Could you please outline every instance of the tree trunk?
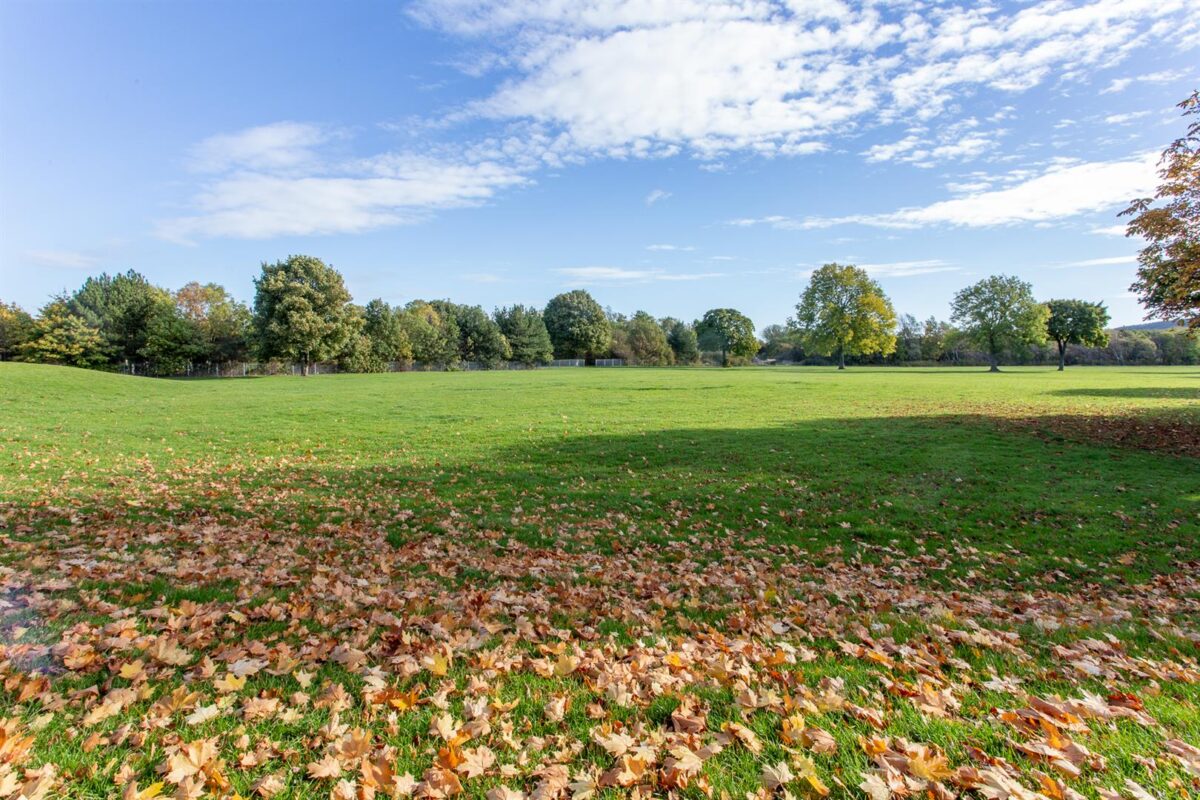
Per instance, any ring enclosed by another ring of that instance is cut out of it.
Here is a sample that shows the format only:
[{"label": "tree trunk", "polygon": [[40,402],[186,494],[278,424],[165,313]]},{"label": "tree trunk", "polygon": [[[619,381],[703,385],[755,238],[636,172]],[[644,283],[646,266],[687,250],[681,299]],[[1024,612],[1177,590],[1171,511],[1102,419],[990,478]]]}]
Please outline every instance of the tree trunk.
[{"label": "tree trunk", "polygon": [[1064,371],[1065,367],[1065,342],[1059,340],[1058,344],[1059,356],[1059,362],[1058,371]]},{"label": "tree trunk", "polygon": [[846,368],[845,363],[845,359],[844,348],[839,347],[838,354],[839,360],[839,364],[838,369],[843,370]]},{"label": "tree trunk", "polygon": [[727,368],[728,364],[727,350],[722,349],[722,366]]},{"label": "tree trunk", "polygon": [[997,356],[993,353],[989,353],[989,357],[990,365],[989,372],[996,373],[1000,372],[998,364],[998,360]]}]

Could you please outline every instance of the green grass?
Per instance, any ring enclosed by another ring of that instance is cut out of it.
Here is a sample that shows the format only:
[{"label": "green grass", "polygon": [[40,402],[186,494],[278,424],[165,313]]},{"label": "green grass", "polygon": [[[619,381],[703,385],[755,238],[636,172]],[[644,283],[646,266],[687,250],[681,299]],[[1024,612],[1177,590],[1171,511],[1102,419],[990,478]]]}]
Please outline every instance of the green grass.
[{"label": "green grass", "polygon": [[[1055,432],[1054,421],[1082,414],[1108,418],[1174,413],[1200,421],[1200,371],[1193,369],[1013,369],[997,377],[978,370],[554,370],[514,373],[427,373],[180,382],[147,380],[7,363],[0,373],[0,467],[5,501],[89,509],[110,508],[179,520],[214,509],[251,513],[265,504],[298,509],[265,521],[310,529],[323,522],[365,521],[399,531],[437,531],[449,508],[525,541],[536,542],[549,525],[616,520],[612,538],[680,536],[677,508],[705,527],[755,531],[767,539],[822,550],[826,545],[895,544],[903,550],[930,533],[990,549],[1017,550],[1020,574],[1040,576],[1050,570],[1093,577],[1097,561],[1138,549],[1130,574],[1145,576],[1194,551],[1195,538],[1177,534],[1200,520],[1200,489],[1186,459],[1074,441]],[[171,488],[175,508],[130,506],[161,483]],[[1004,425],[1013,418],[1040,420],[1041,437]]]},{"label": "green grass", "polygon": [[[810,648],[817,659],[780,669],[754,663],[751,686],[798,698],[830,677],[846,681],[846,698],[885,715],[883,735],[939,745],[959,767],[975,746],[1028,770],[1037,767],[1011,746],[1022,735],[996,720],[992,708],[1020,708],[1023,699],[976,687],[992,673],[1018,677],[1031,696],[1136,693],[1161,727],[1095,722],[1074,738],[1108,758],[1109,768],[1067,783],[1089,797],[1128,778],[1165,795],[1194,784],[1179,764],[1159,752],[1165,738],[1200,739],[1200,691],[1185,676],[1196,672],[1200,540],[1200,369],[958,369],[603,369],[166,381],[5,362],[0,371],[0,678],[46,672],[58,697],[16,701],[17,688],[0,689],[0,716],[38,724],[29,767],[49,761],[59,766],[58,790],[74,797],[108,797],[120,773],[148,785],[179,740],[218,739],[231,787],[245,796],[266,773],[281,774],[287,797],[328,796],[332,783],[303,777],[330,712],[305,705],[289,720],[245,721],[232,712],[196,727],[150,725],[142,742],[81,747],[93,728],[76,724],[97,700],[74,690],[129,685],[114,673],[162,636],[215,659],[215,670],[194,674],[150,663],[149,696],[95,727],[111,735],[186,678],[210,704],[219,697],[207,684],[242,647],[299,653],[318,697],[322,683],[343,685],[352,699],[338,719],[372,732],[398,768],[419,780],[438,755],[427,726],[439,711],[426,703],[388,723],[363,695],[375,666],[388,686],[416,689],[427,702],[447,680],[449,711],[461,720],[469,682],[483,668],[517,735],[551,742],[518,758],[490,735],[498,767],[462,784],[471,797],[499,784],[531,790],[534,768],[572,740],[586,744],[565,763],[605,771],[614,760],[589,738],[592,728],[612,719],[638,730],[670,730],[672,714],[686,697],[704,707],[712,736],[722,720],[742,720],[761,735],[766,749],[758,757],[735,743],[705,763],[713,791],[753,791],[763,765],[791,757],[779,738],[780,708],[741,709],[733,681],[710,675],[626,704],[606,700],[597,666],[669,646],[715,647],[713,636],[744,637],[765,653],[781,641]],[[839,643],[871,637],[928,652],[962,707],[943,718],[930,716],[880,679],[916,686],[920,673],[847,655]],[[838,751],[813,758],[835,796],[862,796],[856,786],[871,761],[856,743],[874,729],[849,713],[809,713],[805,718],[833,734]],[[534,660],[565,633],[590,664],[577,675],[545,677],[529,666],[489,673],[477,653],[510,651]],[[1116,652],[1097,655],[1105,676],[1077,672],[1063,649],[1106,636],[1176,679],[1138,674]],[[252,676],[237,703],[262,692],[286,700],[299,687],[286,671]],[[62,644],[87,641],[104,654],[103,665],[63,670]],[[946,638],[976,628],[1020,635],[1016,650]],[[418,661],[444,639],[456,653],[444,679],[423,670]],[[453,631],[476,613],[495,627],[490,639],[469,645]],[[128,616],[143,638],[117,648],[102,628]],[[272,742],[261,765],[239,766],[243,735]],[[329,651],[347,641],[367,655],[363,665],[333,664]],[[557,692],[572,698],[562,722],[546,719],[543,705]],[[408,627],[404,643],[371,609],[385,608]]]}]

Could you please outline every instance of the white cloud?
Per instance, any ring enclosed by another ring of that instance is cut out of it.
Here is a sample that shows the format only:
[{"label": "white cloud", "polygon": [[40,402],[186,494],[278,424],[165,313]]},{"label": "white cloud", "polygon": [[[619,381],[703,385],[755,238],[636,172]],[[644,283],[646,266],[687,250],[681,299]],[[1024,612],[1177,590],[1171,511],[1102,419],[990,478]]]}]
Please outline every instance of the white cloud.
[{"label": "white cloud", "polygon": [[662,252],[668,252],[672,251],[689,252],[695,251],[695,246],[685,246],[669,244],[651,244],[646,247],[647,251]]},{"label": "white cloud", "polygon": [[928,142],[920,136],[911,134],[903,139],[890,144],[874,145],[864,153],[868,162],[895,161],[914,164],[923,167],[931,167],[943,162],[953,160],[972,160],[995,147],[995,139],[988,135],[976,133],[959,136],[947,136],[942,144]]},{"label": "white cloud", "polygon": [[193,200],[194,213],[159,222],[158,231],[163,238],[184,243],[205,237],[264,238],[292,235],[351,233],[420,221],[434,211],[479,205],[500,190],[528,182],[518,167],[492,161],[392,153],[350,160],[323,159],[313,148],[323,140],[308,126],[286,123],[211,138],[198,149],[204,153],[206,168],[219,173],[201,187]]},{"label": "white cloud", "polygon": [[692,281],[723,277],[724,273],[715,272],[693,273],[670,273],[660,270],[637,270],[622,268],[598,266],[566,268],[555,270],[560,274],[567,276],[577,283],[584,284],[607,283],[631,283]]},{"label": "white cloud", "polygon": [[1186,77],[1186,73],[1182,71],[1162,71],[1158,72],[1131,77],[1113,79],[1105,89],[1101,90],[1099,94],[1119,93],[1135,83],[1166,83]]},{"label": "white cloud", "polygon": [[1104,123],[1119,125],[1127,124],[1135,120],[1148,116],[1153,112],[1147,111],[1139,111],[1137,112],[1132,112],[1109,115],[1104,118]]},{"label": "white cloud", "polygon": [[[492,50],[491,62],[506,77],[491,95],[467,106],[465,116],[533,122],[567,138],[575,153],[651,158],[686,151],[707,159],[735,149],[770,155],[813,153],[829,147],[825,139],[877,123],[927,121],[954,107],[957,99],[980,88],[1009,96],[1053,79],[1081,80],[1120,61],[1137,46],[1175,36],[1188,25],[1188,0],[1048,0],[1017,8],[992,4],[798,3],[785,0],[677,0],[418,0],[412,12],[417,19]],[[987,150],[989,136],[933,143],[936,159],[967,158]]]},{"label": "white cloud", "polygon": [[1109,236],[1116,236],[1125,237],[1127,232],[1127,226],[1124,224],[1119,224],[1115,225],[1092,228],[1089,232],[1093,234]]},{"label": "white cloud", "polygon": [[[1007,97],[1050,81],[1083,82],[1146,43],[1172,40],[1196,28],[1186,0],[1044,0],[1018,5],[764,0],[418,0],[409,10],[418,21],[461,38],[472,72],[497,76],[489,93],[420,128],[424,133],[454,123],[497,123],[481,138],[352,158],[351,131],[290,120],[209,137],[190,151],[188,164],[203,175],[187,212],[159,224],[161,236],[180,241],[217,236],[252,238],[354,232],[421,221],[438,210],[480,205],[545,168],[556,169],[597,157],[660,158],[685,153],[699,158],[701,168],[724,169],[728,152],[777,157],[817,153],[872,126],[904,124],[904,135],[883,138],[864,152],[870,161],[894,161],[923,167],[990,156],[1006,131],[992,127],[1013,113],[1011,104],[988,116],[955,119],[964,98],[986,91]],[[1097,207],[1129,177],[1112,165],[1104,176],[1089,176],[1086,165],[1076,165],[1087,191],[1057,185],[1049,175],[1031,175],[1024,193],[1015,173],[983,190],[980,180],[961,182],[962,197],[885,214],[826,219],[767,218],[739,223],[811,228],[849,222],[901,227],[940,223],[973,225],[1052,220]],[[643,199],[650,207],[672,195],[656,188]],[[1153,73],[1135,79],[1155,82],[1175,73]]]},{"label": "white cloud", "polygon": [[199,171],[220,172],[234,168],[273,171],[311,166],[317,159],[315,148],[328,141],[334,134],[316,125],[284,121],[250,128],[235,133],[215,135],[204,140],[194,147],[191,152],[192,166]]},{"label": "white cloud", "polygon": [[1133,264],[1137,263],[1137,257],[1135,253],[1134,255],[1096,258],[1063,263],[1055,266],[1058,268],[1065,268],[1088,267],[1119,265]]},{"label": "white cloud", "polygon": [[946,183],[946,189],[951,192],[956,194],[977,192],[991,188],[992,184],[989,180],[968,180],[964,181],[954,181]]},{"label": "white cloud", "polygon": [[474,272],[470,273],[466,273],[461,276],[462,279],[472,283],[486,284],[503,283],[505,279],[501,276],[494,273],[482,272]]},{"label": "white cloud", "polygon": [[1105,89],[1101,90],[1100,94],[1105,94],[1121,92],[1135,81],[1133,78],[1121,78],[1119,79],[1113,79]]},{"label": "white cloud", "polygon": [[1157,182],[1155,167],[1159,155],[1152,153],[1132,158],[1112,161],[1059,164],[1038,175],[999,189],[989,189],[919,207],[913,207],[880,214],[859,214],[836,217],[795,218],[780,216],[732,220],[730,224],[740,226],[764,224],[783,229],[817,229],[852,223],[892,228],[916,228],[935,225],[974,227],[1049,223],[1126,204],[1133,199],[1151,193]]},{"label": "white cloud", "polygon": [[868,264],[857,264],[860,268],[872,275],[883,277],[906,277],[916,275],[940,272],[957,271],[958,268],[938,259],[904,261]]},{"label": "white cloud", "polygon": [[96,264],[97,258],[76,251],[56,250],[34,250],[25,252],[26,258],[32,262],[41,266],[69,269],[87,269]]}]

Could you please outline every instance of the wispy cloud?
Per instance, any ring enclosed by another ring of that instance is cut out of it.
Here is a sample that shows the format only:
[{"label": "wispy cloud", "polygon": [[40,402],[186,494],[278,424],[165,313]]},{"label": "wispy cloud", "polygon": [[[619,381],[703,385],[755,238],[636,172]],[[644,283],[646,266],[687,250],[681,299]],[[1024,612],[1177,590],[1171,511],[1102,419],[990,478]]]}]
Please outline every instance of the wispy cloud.
[{"label": "wispy cloud", "polygon": [[352,233],[421,221],[435,211],[479,205],[503,189],[528,182],[521,169],[509,163],[469,157],[452,158],[389,152],[352,160],[323,157],[315,148],[326,140],[315,127],[288,122],[210,138],[198,148],[204,168],[217,174],[202,185],[193,199],[194,213],[160,222],[157,230],[163,238],[186,243],[196,238],[221,237],[258,239],[289,235]]},{"label": "wispy cloud", "polygon": [[32,263],[42,266],[65,269],[87,269],[95,265],[98,261],[95,257],[75,251],[61,250],[33,250],[25,252],[25,257]]},{"label": "wispy cloud", "polygon": [[1104,119],[1105,124],[1120,125],[1124,125],[1136,120],[1149,116],[1153,112],[1147,111],[1138,111],[1136,112],[1131,112],[1108,115]]},{"label": "wispy cloud", "polygon": [[909,163],[919,167],[932,167],[947,161],[970,161],[996,148],[999,138],[1008,132],[1004,128],[986,132],[975,130],[981,123],[975,117],[968,117],[954,123],[940,127],[932,131],[924,126],[910,129],[908,135],[897,141],[873,145],[862,153],[868,162],[894,162]]},{"label": "wispy cloud", "polygon": [[668,244],[651,244],[646,247],[646,250],[658,252],[669,252],[673,251],[686,252],[696,251],[694,246],[687,246]]},{"label": "wispy cloud", "polygon": [[498,274],[487,272],[472,272],[461,275],[462,279],[468,282],[482,284],[492,284],[504,282],[505,278]]},{"label": "wispy cloud", "polygon": [[[509,71],[492,94],[467,106],[466,115],[487,119],[532,121],[567,139],[577,152],[631,157],[670,155],[685,150],[708,159],[736,150],[772,155],[796,155],[828,149],[828,139],[875,122],[928,121],[956,112],[958,99],[984,88],[1010,97],[1053,80],[1084,82],[1146,42],[1182,39],[1198,31],[1188,0],[1054,0],[1017,4],[928,4],[899,7],[892,4],[798,3],[781,0],[682,1],[671,3],[610,0],[551,2],[544,0],[418,0],[409,9],[417,19],[485,49],[489,56],[474,61]],[[985,138],[975,138],[955,152],[952,142],[935,142],[946,158],[978,153],[988,146]]]},{"label": "wispy cloud", "polygon": [[1136,254],[1122,256],[1106,257],[1089,259],[1067,262],[1055,265],[1056,268],[1071,268],[1104,266],[1137,264],[1137,258]]},{"label": "wispy cloud", "polygon": [[[440,210],[477,206],[549,169],[605,158],[664,158],[688,153],[704,168],[736,163],[737,156],[800,156],[839,147],[869,128],[903,124],[901,136],[880,136],[862,155],[872,162],[901,162],[923,167],[993,155],[1006,131],[995,126],[1014,113],[1010,104],[993,114],[963,117],[963,99],[986,90],[1008,99],[1052,80],[1084,85],[1142,45],[1200,35],[1189,0],[1053,0],[1011,5],[931,4],[899,10],[894,4],[796,3],[786,0],[645,2],[634,0],[416,0],[409,11],[420,23],[456,36],[469,60],[472,73],[503,75],[489,91],[436,120],[419,120],[420,132],[446,131],[461,123],[471,131],[440,145],[427,138],[407,150],[350,155],[361,142],[352,130],[300,121],[281,121],[213,136],[192,147],[187,162],[199,175],[186,212],[157,226],[162,237],[183,242],[209,237],[267,238],[281,236],[352,233],[422,221]],[[1119,163],[1106,170],[1107,186],[1077,166],[1084,188],[1076,191],[1048,176],[1002,190],[968,188],[964,197],[890,213],[817,219],[763,218],[742,223],[811,228],[854,222],[896,228],[932,224],[985,225],[1054,220],[1100,207],[1131,182]],[[647,208],[668,200],[672,192],[656,187],[642,198]],[[1174,79],[1165,71],[1127,79],[1152,82]],[[1113,113],[1112,125],[1131,118]]]},{"label": "wispy cloud", "polygon": [[939,259],[922,260],[903,261],[880,263],[866,263],[856,265],[870,274],[881,277],[905,277],[924,274],[952,271],[960,269]]},{"label": "wispy cloud", "polygon": [[1122,92],[1131,85],[1139,83],[1167,83],[1187,77],[1185,71],[1161,71],[1132,77],[1119,78],[1111,80],[1107,87],[1101,90],[1099,94],[1108,94]]},{"label": "wispy cloud", "polygon": [[206,172],[220,172],[237,168],[271,172],[306,167],[310,168],[319,160],[315,149],[335,136],[335,132],[317,125],[287,121],[282,121],[231,133],[214,135],[200,142],[191,151],[191,167]]},{"label": "wispy cloud", "polygon": [[571,278],[574,282],[582,284],[611,283],[635,283],[693,281],[724,277],[724,273],[717,272],[687,273],[668,272],[656,269],[644,270],[599,266],[560,268],[557,273]]},{"label": "wispy cloud", "polygon": [[939,225],[973,227],[1051,223],[1125,204],[1152,191],[1156,183],[1155,166],[1159,155],[1152,153],[1133,158],[1101,162],[1087,162],[1053,167],[1042,173],[1004,188],[983,190],[924,206],[877,214],[859,214],[836,217],[814,217],[796,218],[778,215],[730,220],[736,226],[766,225],[782,229],[807,230],[846,224],[858,224],[892,228],[916,228]]}]

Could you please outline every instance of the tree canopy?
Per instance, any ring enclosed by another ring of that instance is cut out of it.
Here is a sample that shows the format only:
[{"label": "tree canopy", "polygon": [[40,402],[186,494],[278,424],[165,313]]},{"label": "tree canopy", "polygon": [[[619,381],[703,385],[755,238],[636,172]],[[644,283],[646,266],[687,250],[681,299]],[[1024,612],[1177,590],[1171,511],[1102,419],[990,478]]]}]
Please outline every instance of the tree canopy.
[{"label": "tree canopy", "polygon": [[412,360],[413,355],[412,347],[405,329],[402,312],[377,297],[366,304],[364,311],[364,333],[371,343],[372,355],[382,364]]},{"label": "tree canopy", "polygon": [[201,284],[194,281],[187,284],[175,293],[174,300],[180,314],[197,328],[205,349],[200,359],[215,362],[239,360],[248,356],[247,344],[253,317],[248,307],[231,296],[224,287],[214,283]]},{"label": "tree canopy", "polygon": [[1106,330],[1109,320],[1109,314],[1102,303],[1091,303],[1081,300],[1068,300],[1048,300],[1047,334],[1057,345],[1059,357],[1059,372],[1065,368],[1065,360],[1067,345],[1074,344],[1095,347],[1106,346],[1108,339]]},{"label": "tree canopy", "polygon": [[394,308],[379,298],[371,300],[363,309],[354,308],[353,313],[361,319],[360,330],[352,336],[339,356],[339,365],[344,369],[356,372],[384,372],[394,362],[406,363],[412,360],[412,349],[404,323],[404,312]]},{"label": "tree canopy", "polygon": [[881,288],[865,271],[855,266],[830,263],[815,271],[796,308],[795,326],[801,335],[806,349],[822,355],[836,355],[839,369],[845,369],[845,355],[891,354],[896,348],[895,326],[896,316],[893,307]]},{"label": "tree canopy", "polygon": [[18,353],[19,348],[32,336],[34,327],[34,318],[17,304],[0,301],[0,360],[8,360]]},{"label": "tree canopy", "polygon": [[498,309],[495,313],[495,319],[510,346],[513,360],[528,366],[549,363],[553,357],[553,346],[541,314],[537,309],[520,305],[514,305],[510,307]]},{"label": "tree canopy", "polygon": [[629,352],[633,362],[640,365],[657,366],[665,366],[675,363],[675,354],[669,343],[665,332],[657,320],[645,311],[637,311],[623,326]]},{"label": "tree canopy", "polygon": [[435,301],[433,304],[443,316],[453,318],[458,332],[457,349],[459,359],[466,362],[476,362],[492,368],[511,357],[511,350],[508,342],[495,321],[479,306],[456,305],[448,301]]},{"label": "tree canopy", "polygon": [[69,302],[63,298],[55,298],[41,310],[28,339],[18,348],[23,359],[31,361],[80,367],[94,367],[103,365],[107,359],[104,339],[100,332],[71,310]]},{"label": "tree canopy", "polygon": [[667,340],[673,352],[676,364],[694,364],[698,362],[700,355],[698,341],[694,326],[683,321],[671,318],[665,318],[661,323],[667,335]]},{"label": "tree canopy", "polygon": [[[1182,321],[1192,329],[1200,328],[1200,121],[1191,124],[1184,135],[1167,147],[1159,163],[1160,184],[1154,197],[1135,200],[1123,213],[1132,217],[1127,227],[1127,236],[1140,236],[1146,243],[1139,253],[1138,279],[1131,287],[1152,317],[1173,321]],[[1186,116],[1200,113],[1200,91],[1193,94],[1178,105]]]},{"label": "tree canopy", "polygon": [[730,355],[747,358],[754,356],[759,348],[752,321],[738,310],[727,308],[720,308],[707,311],[701,320],[694,325],[700,347],[704,350],[719,351],[722,355],[722,365],[728,365]]},{"label": "tree canopy", "polygon": [[1008,350],[1045,342],[1047,335],[1046,325],[1049,314],[1047,307],[1034,299],[1031,285],[1015,277],[1000,275],[988,277],[956,293],[952,305],[952,320],[959,325],[967,336],[987,353],[991,372],[999,372],[999,358]]},{"label": "tree canopy", "polygon": [[604,311],[587,291],[576,290],[554,296],[549,302],[543,314],[543,318],[557,358],[583,358],[592,359],[604,355],[609,348],[612,334],[610,322]]},{"label": "tree canopy", "polygon": [[254,327],[260,353],[265,359],[282,358],[302,363],[305,375],[313,363],[337,357],[361,325],[361,318],[354,313],[341,274],[315,257],[295,255],[284,261],[262,265],[262,274],[255,280]]},{"label": "tree canopy", "polygon": [[147,322],[145,343],[138,353],[139,357],[148,361],[155,374],[171,375],[183,372],[191,362],[205,359],[208,349],[198,325],[180,314],[174,305],[159,305]]},{"label": "tree canopy", "polygon": [[434,304],[421,300],[415,300],[406,305],[403,321],[411,345],[414,359],[427,365],[449,365],[459,361],[459,334],[458,327],[453,315],[443,314]]},{"label": "tree canopy", "polygon": [[150,320],[166,305],[172,304],[172,299],[167,292],[151,284],[145,277],[133,270],[111,276],[105,273],[89,278],[68,300],[66,310],[100,332],[104,353],[114,361],[137,361],[147,342]]},{"label": "tree canopy", "polygon": [[[352,302],[339,273],[316,259],[297,255],[283,262],[262,265],[253,312],[217,284],[192,281],[175,292],[154,286],[136,272],[88,277],[77,291],[57,296],[34,317],[12,303],[0,302],[0,359],[14,359],[165,375],[230,373],[229,368],[248,358],[299,363],[307,374],[314,362],[334,362],[341,371],[374,372],[403,368],[415,361],[427,368],[456,368],[465,361],[491,369],[511,360],[531,366],[550,362],[556,354],[545,315],[535,308],[516,305],[486,313],[482,307],[455,304],[449,300],[415,300],[397,308],[378,298],[361,307]],[[1047,363],[1072,364],[1200,364],[1200,342],[1185,328],[1157,323],[1148,331],[1104,330],[1109,320],[1105,307],[1079,300],[1034,301],[1029,285],[1007,276],[995,276],[957,293],[954,308],[956,326],[930,316],[924,323],[904,314],[893,333],[886,324],[891,307],[875,282],[855,267],[830,264],[817,271],[796,309],[807,325],[765,326],[759,343],[752,322],[734,308],[712,309],[695,324],[638,311],[630,317],[601,307],[584,291],[568,292],[553,299],[547,309],[559,333],[560,355],[592,359],[616,357],[640,365],[696,364],[702,348],[726,364],[755,355],[786,362],[826,363],[815,354],[840,352],[847,362],[864,356],[883,363],[945,362],[962,364]],[[855,327],[856,315],[865,305],[866,328]],[[894,335],[895,349],[885,360],[878,358]],[[275,371],[279,364],[263,364],[263,371]],[[866,346],[874,335],[884,340]]]}]

